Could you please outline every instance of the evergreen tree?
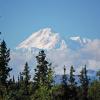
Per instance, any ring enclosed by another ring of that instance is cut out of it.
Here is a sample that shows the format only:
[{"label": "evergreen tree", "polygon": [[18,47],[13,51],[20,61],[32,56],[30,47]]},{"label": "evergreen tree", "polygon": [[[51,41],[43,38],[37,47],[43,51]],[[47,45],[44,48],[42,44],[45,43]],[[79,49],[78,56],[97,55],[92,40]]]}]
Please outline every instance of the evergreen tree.
[{"label": "evergreen tree", "polygon": [[0,44],[0,89],[1,93],[0,93],[2,96],[7,93],[7,86],[8,88],[7,83],[8,83],[7,79],[10,74],[9,74],[12,69],[8,66],[8,64],[10,60],[10,49],[7,49],[7,47],[5,41],[3,40]]},{"label": "evergreen tree", "polygon": [[22,73],[23,77],[23,81],[24,83],[23,84],[25,92],[25,94],[29,94],[29,83],[31,76],[30,77],[30,72],[29,67],[27,61],[24,67],[24,71]]},{"label": "evergreen tree", "polygon": [[65,65],[63,71],[64,69],[64,73],[62,77],[62,84],[65,86],[67,86],[67,79],[66,70]]},{"label": "evergreen tree", "polygon": [[67,81],[66,69],[64,65],[63,71],[64,69],[64,73],[62,77],[62,83],[63,95],[63,100],[69,99],[69,90],[68,86]]},{"label": "evergreen tree", "polygon": [[17,92],[16,98],[19,100],[24,100],[22,99],[29,100],[30,100],[30,89],[29,91],[30,83],[30,77],[31,79],[29,67],[27,62],[26,61],[23,72],[20,72],[20,74],[18,79],[19,83],[18,81],[19,87],[19,88]]},{"label": "evergreen tree", "polygon": [[85,66],[82,70],[80,76],[80,80],[82,91],[82,100],[88,100],[88,90],[89,80],[87,74],[86,64]]},{"label": "evergreen tree", "polygon": [[29,82],[30,78],[29,71],[28,63],[26,63],[24,67],[24,71],[22,73],[21,71],[18,77],[18,83],[16,83],[16,86],[17,88],[15,92],[16,92],[16,95],[13,97],[17,98],[14,100],[30,100],[30,96],[29,92],[30,94],[29,87]]},{"label": "evergreen tree", "polygon": [[73,66],[71,66],[70,71],[69,84],[69,86],[70,90],[68,91],[70,91],[69,96],[70,99],[74,100],[78,100],[77,95],[77,89],[76,85],[77,83],[75,81],[75,77],[74,73],[75,71]]},{"label": "evergreen tree", "polygon": [[42,85],[47,85],[47,81],[48,69],[48,62],[45,60],[46,56],[43,50],[41,51],[40,51],[38,56],[36,56],[37,62],[38,64],[36,69],[35,70],[34,83],[35,88],[37,89],[39,86],[38,86],[40,82],[40,81],[44,84]]},{"label": "evergreen tree", "polygon": [[74,76],[76,76],[74,74],[75,70],[74,70],[73,66],[71,66],[70,71],[70,75],[69,82],[71,86],[74,86],[76,84]]},{"label": "evergreen tree", "polygon": [[37,62],[38,64],[36,69],[35,70],[34,83],[34,87],[35,93],[33,98],[31,99],[34,100],[49,100],[50,98],[51,97],[49,93],[50,93],[49,89],[51,88],[52,80],[52,71],[50,67],[49,69],[49,65],[50,65],[46,60],[46,55],[43,50],[41,51],[40,51],[38,56],[36,56]]},{"label": "evergreen tree", "polygon": [[53,79],[53,75],[54,73],[52,68],[51,67],[52,64],[50,63],[48,66],[47,78],[47,82],[49,89],[51,89],[53,85],[54,80]]},{"label": "evergreen tree", "polygon": [[19,91],[21,91],[20,95],[22,93],[23,95],[23,84],[24,84],[22,72],[20,72],[18,78],[18,83]]},{"label": "evergreen tree", "polygon": [[6,85],[8,76],[9,76],[9,73],[12,69],[8,67],[8,64],[10,60],[10,49],[7,49],[5,41],[3,40],[0,45],[0,84],[5,85]]}]

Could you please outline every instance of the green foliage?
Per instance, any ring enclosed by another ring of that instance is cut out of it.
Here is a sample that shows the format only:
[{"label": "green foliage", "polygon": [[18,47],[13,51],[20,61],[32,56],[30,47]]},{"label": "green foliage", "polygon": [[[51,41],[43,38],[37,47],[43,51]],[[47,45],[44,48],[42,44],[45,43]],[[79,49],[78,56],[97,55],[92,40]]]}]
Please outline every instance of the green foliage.
[{"label": "green foliage", "polygon": [[44,85],[47,85],[47,79],[48,67],[48,63],[45,59],[46,56],[43,50],[41,51],[40,51],[38,56],[36,56],[37,61],[38,65],[37,63],[37,68],[35,70],[35,75],[33,81],[34,79],[34,85],[36,89],[39,87],[40,81],[41,80]]},{"label": "green foliage", "polygon": [[70,75],[69,82],[71,86],[77,85],[76,84],[74,76],[76,76],[74,74],[75,70],[74,70],[73,66],[71,66],[70,71]]},{"label": "green foliage", "polygon": [[21,73],[20,71],[20,76],[18,80],[18,83],[19,87],[18,85],[19,89],[17,90],[16,97],[17,98],[19,99],[17,100],[24,100],[22,99],[29,100],[30,100],[30,76],[31,78],[28,64],[26,61],[23,72]]},{"label": "green foliage", "polygon": [[50,90],[52,86],[53,78],[53,72],[51,66],[50,68],[51,64],[49,64],[46,60],[46,55],[43,50],[41,51],[40,51],[38,56],[36,56],[37,62],[38,64],[36,69],[35,69],[34,84],[34,88],[35,92],[34,97],[35,99],[33,100],[47,100],[48,99],[49,100],[50,96],[49,97],[50,93]]},{"label": "green foliage", "polygon": [[[91,85],[90,83],[89,85],[89,79],[88,79],[86,66],[83,68],[79,76],[80,82],[80,86],[77,86],[74,73],[75,71],[73,66],[71,66],[70,71],[70,77],[68,78],[66,73],[66,69],[64,65],[64,73],[62,77],[62,83],[60,84],[56,84],[56,85],[52,82],[54,82],[54,72],[51,66],[53,64],[48,63],[48,62],[46,59],[46,55],[43,50],[39,52],[38,56],[36,56],[37,61],[37,65],[35,70],[35,74],[33,80],[35,81],[30,81],[31,76],[30,73],[29,67],[27,61],[25,64],[23,72],[20,72],[19,76],[18,74],[18,80],[16,81],[13,75],[11,79],[11,77],[9,77],[9,74],[12,69],[10,68],[9,68],[8,64],[10,60],[10,51],[11,50],[7,49],[5,41],[2,41],[0,44],[0,100],[100,100],[100,69],[97,73],[97,77],[99,77],[99,80],[92,81]],[[9,80],[8,81],[8,76],[9,78]]]},{"label": "green foliage", "polygon": [[24,71],[22,72],[23,78],[23,86],[24,94],[28,95],[29,93],[29,82],[31,77],[30,74],[28,63],[26,62],[25,66],[24,67]]},{"label": "green foliage", "polygon": [[48,65],[47,78],[47,85],[49,89],[51,89],[53,85],[54,80],[53,79],[53,75],[54,73],[51,67],[51,64]]},{"label": "green foliage", "polygon": [[24,67],[24,71],[22,73],[24,79],[23,79],[26,83],[27,84],[28,84],[31,77],[29,74],[30,74],[30,72],[29,67],[27,61]]},{"label": "green foliage", "polygon": [[10,51],[11,50],[7,49],[5,41],[3,40],[0,45],[0,84],[4,85],[5,84],[6,86],[8,75],[9,77],[9,73],[12,69],[8,67],[8,64],[10,60]]},{"label": "green foliage", "polygon": [[64,65],[64,73],[62,77],[62,84],[65,88],[67,85],[67,80],[66,69]]},{"label": "green foliage", "polygon": [[45,84],[41,82],[43,81],[40,81],[39,86],[39,87],[36,91],[32,99],[33,100],[50,100],[48,87],[45,85],[43,85]]},{"label": "green foliage", "polygon": [[75,71],[73,66],[71,66],[70,71],[69,86],[69,98],[73,100],[78,100],[77,95],[77,88],[76,84],[77,84],[75,81],[75,77],[74,73]]},{"label": "green foliage", "polygon": [[8,67],[8,64],[10,60],[10,50],[8,49],[7,48],[5,41],[3,40],[0,44],[0,95],[3,99],[6,94],[7,96],[7,91],[8,93],[7,89],[8,85],[6,84],[8,83],[7,79],[9,75],[9,74],[12,69]]},{"label": "green foliage", "polygon": [[86,64],[85,66],[80,73],[81,73],[79,77],[80,77],[80,81],[82,90],[82,96],[83,100],[87,100],[88,98],[88,90],[89,80],[87,74]]},{"label": "green foliage", "polygon": [[95,81],[92,82],[89,88],[89,97],[93,100],[100,100],[100,81],[95,80]]}]

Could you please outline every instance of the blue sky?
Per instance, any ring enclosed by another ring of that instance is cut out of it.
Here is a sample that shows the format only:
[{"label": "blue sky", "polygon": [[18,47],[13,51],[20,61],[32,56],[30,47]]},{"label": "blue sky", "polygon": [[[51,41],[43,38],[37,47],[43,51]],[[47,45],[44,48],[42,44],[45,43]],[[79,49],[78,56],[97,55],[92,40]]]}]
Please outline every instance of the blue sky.
[{"label": "blue sky", "polygon": [[93,39],[96,38],[100,39],[100,0],[0,0],[0,31],[4,34],[2,37],[3,39],[4,37],[9,47],[12,48],[16,47],[17,45],[32,33],[42,28],[51,27],[55,32],[59,32],[60,33],[62,37],[77,36],[85,37]]}]

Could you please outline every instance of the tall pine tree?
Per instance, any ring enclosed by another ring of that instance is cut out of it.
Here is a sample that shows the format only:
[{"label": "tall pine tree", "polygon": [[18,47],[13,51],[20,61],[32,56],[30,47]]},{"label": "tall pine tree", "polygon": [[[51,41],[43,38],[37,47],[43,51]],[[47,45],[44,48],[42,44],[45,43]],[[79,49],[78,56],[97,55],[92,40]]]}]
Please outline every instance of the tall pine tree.
[{"label": "tall pine tree", "polygon": [[35,93],[32,99],[33,100],[52,100],[49,98],[51,98],[49,89],[51,88],[52,80],[52,76],[51,78],[52,72],[51,68],[49,68],[49,64],[50,65],[46,60],[46,55],[43,50],[39,52],[38,56],[36,56],[37,62],[38,63],[36,69],[35,70],[34,83],[34,87]]},{"label": "tall pine tree", "polygon": [[10,49],[7,49],[5,41],[3,40],[0,45],[0,84],[5,85],[6,85],[8,76],[9,76],[9,73],[12,69],[8,67],[8,64],[10,60]]},{"label": "tall pine tree", "polygon": [[64,65],[63,71],[64,69],[64,73],[62,77],[62,82],[63,86],[67,86],[67,80],[66,69]]},{"label": "tall pine tree", "polygon": [[23,78],[23,84],[25,92],[25,94],[29,94],[29,83],[31,76],[30,77],[30,72],[29,67],[27,62],[26,62],[24,67],[24,71],[22,72]]},{"label": "tall pine tree", "polygon": [[63,100],[65,100],[69,99],[69,89],[67,81],[66,69],[64,65],[63,71],[64,69],[64,73],[62,77],[62,83],[63,95]]},{"label": "tall pine tree", "polygon": [[10,49],[7,49],[7,47],[5,41],[3,40],[0,44],[0,91],[2,96],[5,96],[3,95],[7,93],[7,86],[8,88],[7,83],[8,83],[7,78],[9,77],[10,73],[11,69],[12,70],[8,65],[8,64],[10,60]]},{"label": "tall pine tree", "polygon": [[78,76],[80,77],[80,81],[82,90],[82,100],[88,100],[88,92],[89,80],[87,74],[86,64],[85,66],[80,73],[82,73]]},{"label": "tall pine tree", "polygon": [[48,63],[45,58],[46,58],[46,55],[43,50],[41,51],[40,51],[38,56],[36,56],[37,62],[38,64],[36,69],[35,70],[34,83],[35,88],[37,89],[40,82],[41,82],[45,85],[47,85],[47,81],[48,69]]},{"label": "tall pine tree", "polygon": [[70,87],[69,91],[70,89],[69,98],[73,100],[78,100],[77,95],[77,88],[76,84],[77,84],[75,81],[75,77],[74,73],[75,71],[73,66],[71,66],[70,71],[69,84],[69,89]]}]

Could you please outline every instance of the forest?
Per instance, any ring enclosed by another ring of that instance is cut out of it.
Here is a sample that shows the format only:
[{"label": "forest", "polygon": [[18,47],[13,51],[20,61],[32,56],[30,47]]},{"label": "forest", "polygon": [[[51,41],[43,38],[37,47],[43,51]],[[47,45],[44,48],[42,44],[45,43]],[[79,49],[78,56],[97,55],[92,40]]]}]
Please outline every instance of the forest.
[{"label": "forest", "polygon": [[88,73],[86,65],[84,66],[78,76],[79,80],[80,80],[78,84],[76,81],[75,76],[75,71],[74,66],[71,65],[70,69],[70,73],[69,78],[66,72],[66,67],[63,67],[63,73],[62,77],[61,84],[55,84],[54,77],[54,70],[51,62],[50,64],[49,61],[46,60],[46,55],[44,50],[41,50],[36,57],[37,63],[37,65],[34,70],[34,67],[33,69],[35,73],[34,77],[31,76],[29,66],[27,61],[24,66],[24,70],[21,72],[19,72],[18,78],[16,81],[15,77],[10,75],[10,73],[13,69],[9,67],[10,55],[10,49],[8,48],[7,47],[6,43],[3,39],[0,43],[0,100],[100,100],[100,70],[97,71],[97,75],[95,80],[91,81],[90,80],[88,76]]}]

